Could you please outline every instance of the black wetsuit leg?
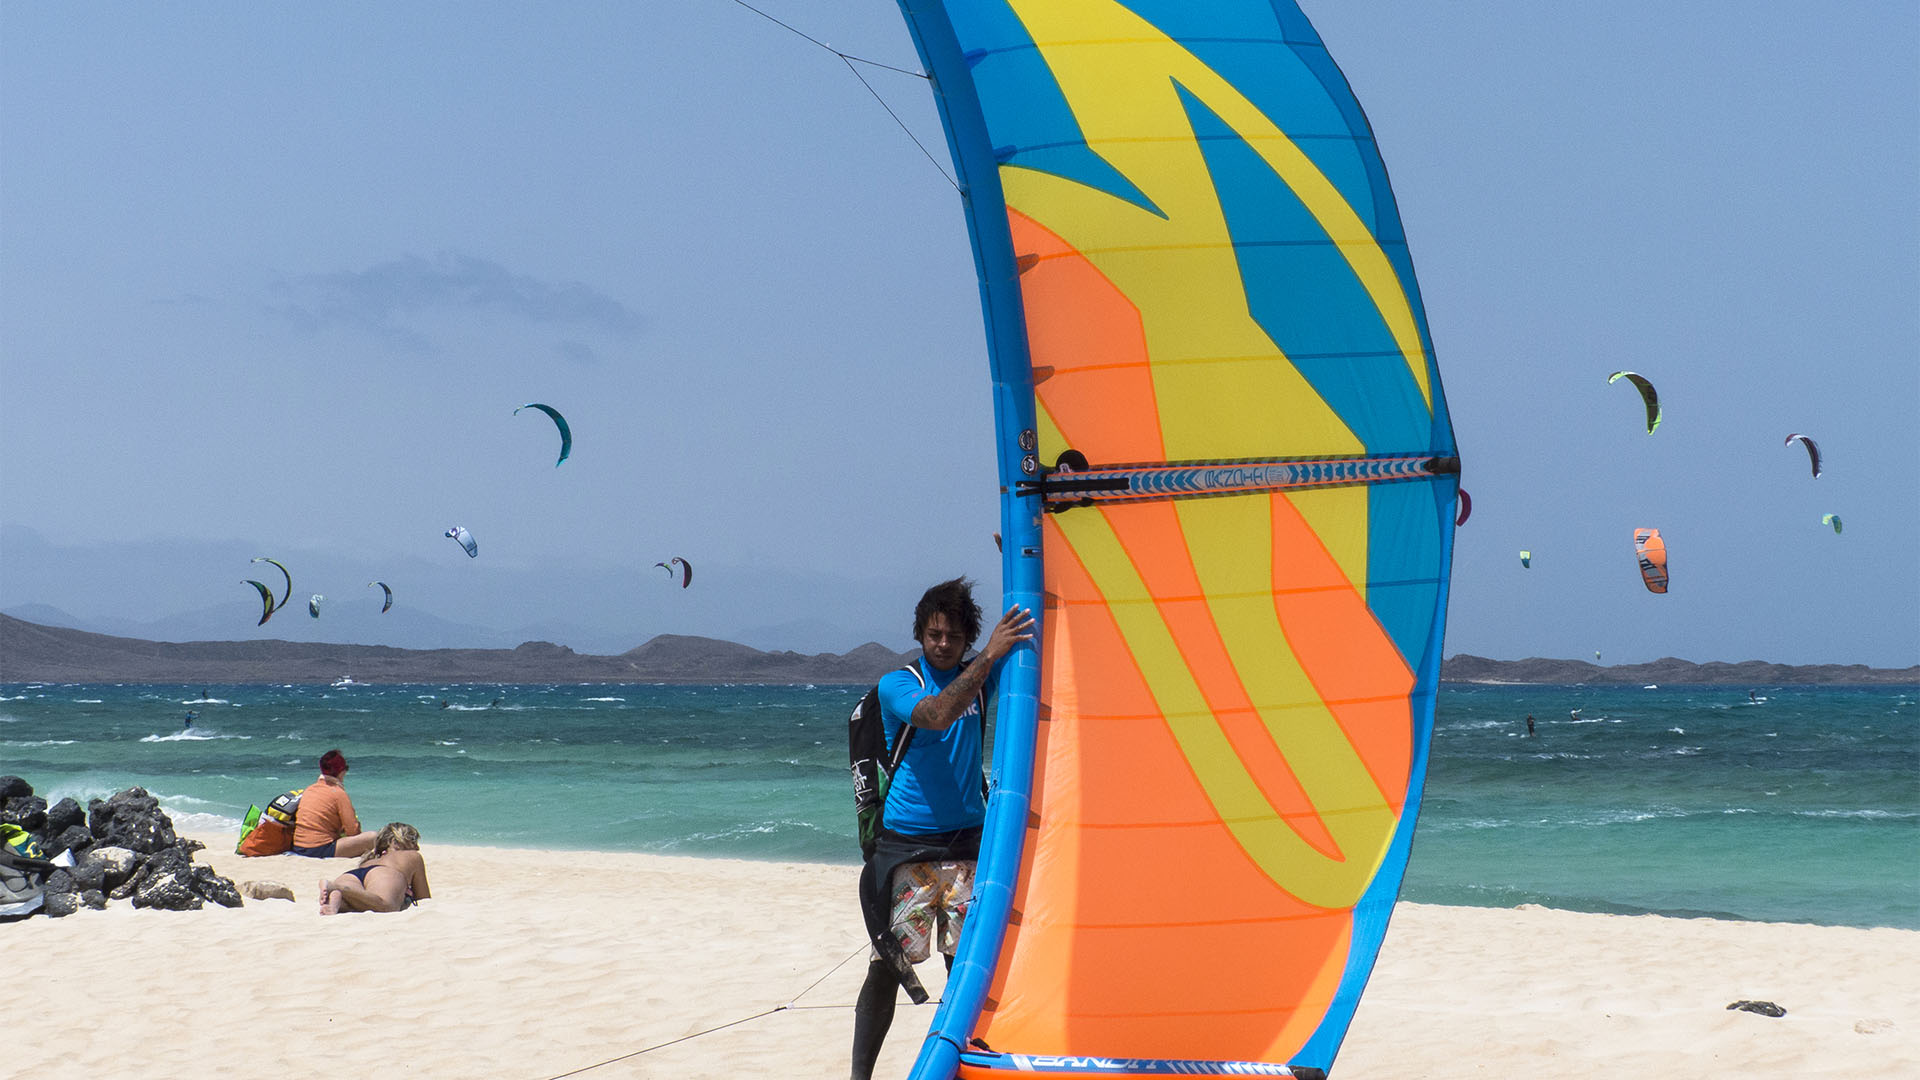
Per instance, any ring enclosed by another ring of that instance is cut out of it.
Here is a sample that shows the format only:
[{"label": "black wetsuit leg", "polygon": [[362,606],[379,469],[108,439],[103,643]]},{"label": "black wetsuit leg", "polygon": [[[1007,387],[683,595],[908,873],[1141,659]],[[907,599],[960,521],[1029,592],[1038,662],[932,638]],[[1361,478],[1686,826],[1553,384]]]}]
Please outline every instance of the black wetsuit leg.
[{"label": "black wetsuit leg", "polygon": [[870,1080],[886,1035],[894,1017],[900,981],[885,961],[875,960],[870,963],[867,975],[856,1001],[852,1056],[852,1080]]}]

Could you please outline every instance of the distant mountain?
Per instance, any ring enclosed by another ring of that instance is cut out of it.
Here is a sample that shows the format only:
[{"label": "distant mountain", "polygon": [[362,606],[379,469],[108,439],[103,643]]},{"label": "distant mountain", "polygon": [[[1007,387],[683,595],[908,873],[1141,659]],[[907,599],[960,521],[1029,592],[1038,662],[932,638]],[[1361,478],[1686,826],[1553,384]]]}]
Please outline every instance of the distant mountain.
[{"label": "distant mountain", "polygon": [[1614,684],[1625,685],[1714,684],[1756,687],[1781,685],[1920,684],[1920,665],[1901,669],[1870,668],[1864,665],[1785,665],[1753,660],[1736,663],[1718,662],[1696,663],[1671,657],[1640,664],[1601,666],[1583,661],[1534,658],[1506,662],[1461,653],[1443,662],[1442,681],[1490,684]]},{"label": "distant mountain", "polygon": [[[765,651],[730,641],[665,633],[619,655],[587,655],[547,641],[527,641],[512,649],[418,649],[273,640],[164,642],[113,636],[27,621],[0,613],[0,682],[315,683],[346,677],[368,683],[867,683],[914,657],[871,642],[844,654]],[[1860,665],[1791,666],[1758,661],[1695,663],[1670,657],[1644,664],[1603,667],[1583,661],[1534,658],[1510,662],[1459,654],[1443,663],[1442,681],[1493,684],[1725,684],[1755,686],[1810,684],[1920,684],[1920,665],[1903,669],[1875,669]]]},{"label": "distant mountain", "polygon": [[569,647],[533,640],[511,649],[403,649],[394,647],[292,642],[278,640],[163,642],[98,634],[0,615],[0,682],[316,683],[347,677],[366,683],[868,683],[913,657],[870,642],[845,654],[766,652],[724,640],[664,634],[618,656],[579,654]]}]

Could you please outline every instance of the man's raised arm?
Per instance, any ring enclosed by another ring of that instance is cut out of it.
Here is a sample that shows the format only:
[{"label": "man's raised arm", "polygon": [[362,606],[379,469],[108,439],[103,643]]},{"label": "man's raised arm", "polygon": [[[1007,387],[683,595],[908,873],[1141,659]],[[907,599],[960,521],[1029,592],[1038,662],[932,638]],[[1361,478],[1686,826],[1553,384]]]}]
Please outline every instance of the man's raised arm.
[{"label": "man's raised arm", "polygon": [[952,725],[966,710],[998,662],[1017,645],[1032,639],[1033,617],[1027,609],[1015,605],[1008,608],[996,624],[980,654],[969,664],[938,694],[923,699],[915,705],[910,717],[912,726],[934,730],[944,730]]}]

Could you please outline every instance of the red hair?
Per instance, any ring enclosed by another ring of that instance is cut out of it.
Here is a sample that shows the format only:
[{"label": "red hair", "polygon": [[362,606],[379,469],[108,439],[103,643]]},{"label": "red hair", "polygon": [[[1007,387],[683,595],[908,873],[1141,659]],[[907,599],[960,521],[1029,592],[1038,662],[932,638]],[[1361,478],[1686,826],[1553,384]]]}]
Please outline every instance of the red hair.
[{"label": "red hair", "polygon": [[338,749],[332,749],[323,754],[319,763],[320,770],[323,775],[334,776],[339,776],[344,774],[348,767],[346,759]]}]

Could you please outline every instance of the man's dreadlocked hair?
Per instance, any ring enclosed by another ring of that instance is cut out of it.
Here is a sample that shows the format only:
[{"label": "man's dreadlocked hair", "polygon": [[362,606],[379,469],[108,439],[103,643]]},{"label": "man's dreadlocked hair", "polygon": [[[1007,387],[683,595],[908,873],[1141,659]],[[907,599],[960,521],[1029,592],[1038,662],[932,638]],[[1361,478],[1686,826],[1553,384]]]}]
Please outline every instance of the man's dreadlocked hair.
[{"label": "man's dreadlocked hair", "polygon": [[970,646],[977,638],[981,627],[982,611],[972,596],[973,582],[963,577],[957,577],[929,588],[923,595],[916,608],[912,639],[919,642],[931,616],[936,613],[945,614],[950,626],[963,632]]}]

